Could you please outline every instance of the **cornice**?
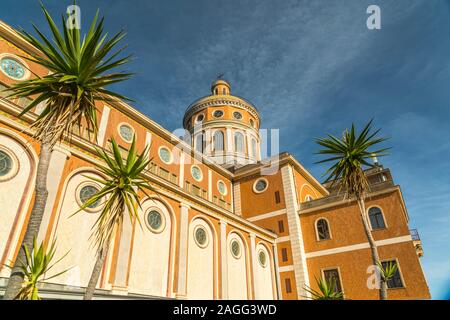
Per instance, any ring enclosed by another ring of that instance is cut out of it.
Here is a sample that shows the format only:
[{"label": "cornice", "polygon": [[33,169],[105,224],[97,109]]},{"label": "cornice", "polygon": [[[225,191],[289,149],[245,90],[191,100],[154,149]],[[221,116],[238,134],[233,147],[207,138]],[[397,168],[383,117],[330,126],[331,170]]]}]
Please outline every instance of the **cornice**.
[{"label": "cornice", "polygon": [[239,108],[244,110],[248,112],[254,116],[260,123],[260,117],[258,112],[255,107],[248,102],[238,97],[230,95],[223,96],[209,96],[202,98],[190,105],[187,109],[183,118],[183,125],[186,129],[188,119],[190,119],[192,115],[204,109],[209,107],[220,106],[231,106]]},{"label": "cornice", "polygon": [[[144,176],[148,181],[152,183],[156,191],[176,201],[186,205],[205,214],[220,220],[226,217],[228,224],[245,230],[246,232],[257,231],[259,237],[269,242],[273,242],[277,235],[265,229],[260,227],[241,217],[236,215],[230,211],[224,209],[211,202],[191,194],[182,189],[180,189],[178,185],[174,185],[149,171],[145,171]],[[92,164],[101,164],[101,161],[92,154],[95,150],[92,144],[73,135],[70,146],[64,141],[64,150]],[[0,121],[28,135],[32,135],[33,131],[28,127],[26,123],[21,123],[17,122],[13,119],[7,118],[2,118],[0,113]]]}]

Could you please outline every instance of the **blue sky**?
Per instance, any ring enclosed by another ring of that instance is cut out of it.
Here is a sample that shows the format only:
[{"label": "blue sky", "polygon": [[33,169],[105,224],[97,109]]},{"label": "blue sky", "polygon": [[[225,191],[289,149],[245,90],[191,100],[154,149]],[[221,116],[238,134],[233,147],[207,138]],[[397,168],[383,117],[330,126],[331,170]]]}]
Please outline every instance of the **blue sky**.
[{"label": "blue sky", "polygon": [[[353,122],[360,126],[372,118],[385,135],[390,137],[391,155],[380,162],[391,169],[396,183],[401,185],[410,216],[410,227],[419,229],[425,252],[422,263],[434,299],[450,298],[450,68],[450,2],[445,0],[404,0],[388,1],[370,0],[260,1],[246,0],[223,1],[207,0],[185,1],[145,1],[79,0],[83,21],[90,20],[98,7],[106,18],[106,29],[112,33],[124,27],[127,32],[128,51],[136,57],[127,69],[137,73],[133,79],[117,86],[117,90],[135,99],[135,107],[171,131],[180,127],[183,113],[187,105],[199,97],[208,94],[211,81],[222,72],[232,85],[232,92],[253,102],[261,112],[263,128],[280,128],[280,150],[290,152],[319,179],[325,168],[314,164],[318,159],[314,154],[317,148],[312,139],[327,133],[338,134]],[[45,26],[37,0],[2,0],[1,19],[13,26],[30,28],[32,22]],[[366,28],[366,8],[371,4],[380,5],[382,17],[382,30],[371,31]],[[70,1],[43,1],[53,14],[61,14]]]}]

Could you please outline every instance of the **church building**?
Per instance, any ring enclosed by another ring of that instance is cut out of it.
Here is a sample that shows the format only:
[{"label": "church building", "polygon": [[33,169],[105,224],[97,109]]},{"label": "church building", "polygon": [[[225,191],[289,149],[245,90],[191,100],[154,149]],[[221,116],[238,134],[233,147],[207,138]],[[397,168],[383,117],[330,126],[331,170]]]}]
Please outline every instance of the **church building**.
[{"label": "church building", "polygon": [[[95,203],[83,212],[72,216],[83,202],[102,187],[85,176],[102,177],[95,167],[99,163],[94,147],[108,148],[110,138],[117,140],[125,156],[134,135],[139,153],[150,145],[150,164],[144,175],[158,194],[141,198],[140,216],[143,226],[126,218],[121,230],[117,230],[102,271],[95,295],[95,299],[307,299],[309,295],[305,288],[317,289],[315,278],[334,279],[346,299],[378,299],[378,291],[368,285],[368,268],[371,264],[370,250],[356,203],[345,199],[330,185],[320,183],[300,162],[287,152],[262,159],[260,130],[263,126],[257,108],[246,99],[233,95],[231,84],[220,78],[212,83],[209,94],[188,106],[182,119],[185,134],[181,137],[173,134],[128,104],[120,101],[97,104],[99,134],[95,137],[83,127],[74,133],[70,139],[54,146],[48,176],[48,198],[38,240],[49,242],[57,238],[57,257],[70,252],[54,269],[53,273],[72,268],[67,272],[43,284],[40,292],[43,299],[81,299],[95,263],[95,251],[90,240],[91,229],[101,208],[101,203]],[[30,125],[43,109],[41,104],[19,119],[18,115],[31,99],[9,99],[3,90],[15,82],[29,79],[34,73],[44,77],[49,71],[23,58],[37,51],[5,23],[0,21],[0,297],[4,291],[11,270],[5,266],[16,258],[34,200],[33,195],[40,145],[31,138],[33,132]],[[420,261],[423,252],[417,231],[408,229],[409,217],[400,186],[396,184],[389,169],[378,164],[366,172],[371,188],[367,201],[367,213],[382,262],[397,263],[398,271],[388,284],[389,299],[429,299],[430,295]]]}]

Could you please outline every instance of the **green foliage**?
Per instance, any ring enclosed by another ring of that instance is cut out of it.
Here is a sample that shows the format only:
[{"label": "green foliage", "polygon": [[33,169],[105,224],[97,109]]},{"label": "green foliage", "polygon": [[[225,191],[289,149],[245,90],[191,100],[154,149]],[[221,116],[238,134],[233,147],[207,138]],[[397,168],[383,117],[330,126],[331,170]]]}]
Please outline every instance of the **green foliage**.
[{"label": "green foliage", "polygon": [[363,166],[370,167],[375,166],[369,162],[369,158],[385,156],[388,148],[369,150],[372,147],[388,139],[382,138],[376,137],[380,130],[379,129],[372,133],[371,130],[372,121],[371,119],[358,136],[356,132],[354,123],[349,131],[347,128],[343,133],[342,140],[328,133],[328,138],[316,138],[316,143],[325,148],[318,151],[317,154],[325,155],[329,155],[329,157],[316,163],[333,162],[332,166],[325,172],[324,176],[327,176],[325,182],[332,181],[332,185],[338,182],[341,189],[342,187],[348,197],[356,196],[357,197],[363,197],[368,190],[369,186],[363,171]]},{"label": "green foliage", "polygon": [[33,24],[37,37],[22,29],[20,33],[22,37],[39,50],[41,54],[31,53],[31,57],[23,57],[49,70],[50,74],[43,77],[37,75],[32,79],[16,83],[6,90],[12,91],[9,97],[36,97],[19,115],[23,115],[42,102],[46,102],[46,107],[31,126],[36,129],[35,136],[39,141],[47,141],[52,144],[61,139],[64,132],[71,133],[74,125],[81,126],[83,118],[89,132],[97,133],[96,101],[110,101],[112,97],[123,99],[128,98],[104,88],[110,85],[128,79],[132,74],[121,72],[108,73],[108,72],[128,62],[130,57],[117,58],[125,47],[116,50],[115,48],[125,34],[122,30],[110,38],[103,34],[104,18],[98,22],[98,10],[87,34],[81,37],[79,29],[67,27],[63,14],[61,17],[62,31],[60,31],[45,7],[41,5],[41,6],[53,38],[48,38]]},{"label": "green foliage", "polygon": [[23,247],[25,254],[25,261],[19,261],[21,271],[24,275],[24,281],[21,289],[15,298],[17,300],[40,300],[38,293],[38,282],[49,280],[58,276],[68,271],[68,269],[53,275],[49,277],[45,277],[46,272],[47,273],[68,254],[68,252],[55,262],[52,264],[56,250],[56,240],[53,241],[49,248],[42,243],[38,246],[36,236],[33,241],[33,249],[31,253],[25,244]]},{"label": "green foliage", "polygon": [[311,294],[311,299],[316,300],[343,300],[343,293],[336,290],[336,283],[335,279],[333,279],[329,282],[328,282],[322,278],[318,279],[315,277],[316,284],[319,289],[317,290],[310,288],[312,287],[305,286],[305,290],[309,293]]},{"label": "green foliage", "polygon": [[99,191],[88,199],[75,214],[85,209],[100,200],[103,207],[98,218],[93,226],[96,246],[100,250],[104,247],[105,243],[109,243],[116,227],[122,224],[125,212],[127,212],[131,220],[136,219],[140,223],[137,209],[140,205],[138,192],[140,191],[148,196],[146,190],[152,190],[152,188],[142,176],[143,172],[148,165],[150,161],[148,157],[149,150],[148,145],[143,152],[139,155],[136,150],[136,143],[134,136],[132,143],[126,159],[123,159],[119,147],[114,139],[111,140],[111,147],[110,152],[97,148],[96,149],[97,154],[106,165],[97,165],[97,169],[106,177],[100,179],[93,177],[87,177],[103,186]]},{"label": "green foliage", "polygon": [[381,281],[387,282],[388,281],[394,276],[397,271],[398,267],[396,263],[389,262],[387,266],[385,267],[383,267],[382,263],[378,261],[377,264],[378,267],[380,271],[381,277]]}]

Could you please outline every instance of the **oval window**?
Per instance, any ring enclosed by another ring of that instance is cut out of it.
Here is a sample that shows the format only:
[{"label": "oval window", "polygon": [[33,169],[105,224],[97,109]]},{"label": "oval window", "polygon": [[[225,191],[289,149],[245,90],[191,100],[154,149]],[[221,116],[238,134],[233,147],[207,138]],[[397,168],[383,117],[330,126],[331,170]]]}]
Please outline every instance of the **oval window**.
[{"label": "oval window", "polygon": [[207,233],[205,229],[202,227],[200,226],[196,228],[194,234],[194,238],[196,242],[199,246],[203,248],[207,246]]},{"label": "oval window", "polygon": [[240,258],[241,250],[239,242],[236,240],[232,240],[231,245],[231,252],[234,258],[238,259]]},{"label": "oval window", "polygon": [[213,116],[216,118],[221,118],[224,114],[225,113],[221,110],[216,110],[213,112]]},{"label": "oval window", "polygon": [[226,195],[227,193],[227,188],[224,182],[222,181],[218,181],[217,185],[219,193],[222,195]]},{"label": "oval window", "polygon": [[253,187],[254,191],[254,192],[259,193],[263,192],[267,189],[268,185],[268,183],[266,179],[263,178],[256,180]]},{"label": "oval window", "polygon": [[195,122],[198,123],[203,121],[204,119],[204,114],[199,114],[196,118]]},{"label": "oval window", "polygon": [[262,267],[266,267],[267,265],[267,257],[264,251],[260,250],[258,256],[258,260],[259,262]]},{"label": "oval window", "polygon": [[1,59],[0,65],[1,69],[7,76],[16,80],[20,80],[24,78],[27,72],[26,73],[27,70],[25,66],[21,63],[15,59],[8,57],[6,57]]},{"label": "oval window", "polygon": [[18,163],[17,159],[14,155],[13,153],[6,149],[2,148],[0,150],[0,181],[4,181],[9,180],[15,176],[17,174],[18,170]]},{"label": "oval window", "polygon": [[233,114],[233,118],[239,120],[241,120],[243,116],[242,115],[240,112],[236,111],[234,111]]},{"label": "oval window", "polygon": [[202,172],[200,168],[199,167],[194,165],[194,166],[191,167],[191,173],[194,179],[198,181],[201,181],[203,176],[202,177]]},{"label": "oval window", "polygon": [[[98,192],[100,191],[96,186],[92,185],[85,185],[80,189],[79,193],[79,197],[80,201],[83,205],[94,195]],[[98,208],[100,205],[100,199],[99,199],[93,203],[86,208],[93,209]]]},{"label": "oval window", "polygon": [[164,219],[162,215],[159,211],[153,209],[148,212],[147,218],[147,222],[149,227],[151,231],[156,232],[161,232],[164,228]]},{"label": "oval window", "polygon": [[134,131],[128,124],[121,124],[119,127],[119,133],[122,139],[123,139],[127,142],[131,143],[133,139]]},{"label": "oval window", "polygon": [[162,161],[167,164],[170,164],[172,161],[172,155],[169,149],[165,147],[160,147],[159,150],[159,156]]}]

